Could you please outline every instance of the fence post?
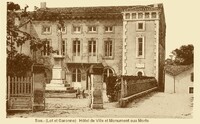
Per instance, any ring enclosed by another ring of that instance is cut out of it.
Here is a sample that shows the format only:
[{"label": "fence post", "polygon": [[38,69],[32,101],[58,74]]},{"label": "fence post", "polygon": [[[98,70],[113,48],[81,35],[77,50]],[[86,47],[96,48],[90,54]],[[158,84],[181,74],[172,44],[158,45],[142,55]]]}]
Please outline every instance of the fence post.
[{"label": "fence post", "polygon": [[14,82],[13,84],[14,79],[15,78],[11,77],[11,81],[10,82],[12,86],[11,89],[11,94],[14,94]]},{"label": "fence post", "polygon": [[7,97],[9,101],[10,97],[10,90],[11,92],[10,87],[10,76],[8,76],[7,79],[8,80],[7,83],[7,88],[8,86],[7,90],[7,94],[8,96]]},{"label": "fence post", "polygon": [[27,94],[27,84],[28,80],[26,76],[25,81],[24,86],[25,84],[24,88],[24,90],[25,88],[24,93]]},{"label": "fence post", "polygon": [[121,98],[125,97],[124,96],[124,84],[123,77],[121,77]]},{"label": "fence post", "polygon": [[33,88],[34,82],[34,74],[33,72],[31,79],[30,78],[32,88],[31,89],[31,99],[32,105],[31,103],[32,107],[32,113],[34,110],[34,86]]},{"label": "fence post", "polygon": [[127,80],[125,80],[124,85],[124,97],[127,96],[128,92],[128,86],[127,88],[128,83],[127,85]]},{"label": "fence post", "polygon": [[20,77],[17,77],[17,94],[21,93],[20,92]]}]

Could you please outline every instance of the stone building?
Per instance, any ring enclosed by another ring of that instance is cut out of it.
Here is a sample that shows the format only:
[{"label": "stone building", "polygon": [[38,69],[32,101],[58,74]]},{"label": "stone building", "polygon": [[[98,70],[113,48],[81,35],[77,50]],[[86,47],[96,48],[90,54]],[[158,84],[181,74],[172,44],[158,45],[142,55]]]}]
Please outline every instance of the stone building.
[{"label": "stone building", "polygon": [[[45,64],[54,65],[53,56],[52,58],[53,53],[50,52],[50,48],[57,50],[58,46],[62,45],[62,54],[64,58],[62,78],[73,87],[78,88],[88,89],[88,70],[91,65],[102,66],[104,67],[103,76],[103,81],[105,81],[106,77],[113,75],[139,75],[156,77],[161,90],[163,91],[164,81],[164,74],[165,44],[165,19],[163,5],[161,4],[144,5],[122,6],[87,7],[47,8],[45,3],[41,3],[41,7],[30,14],[32,19],[25,25],[21,26],[21,30],[25,31],[33,36],[46,41],[40,52],[37,52],[36,59]],[[62,38],[62,43],[63,44],[58,44],[58,38],[57,33],[59,26],[61,26]],[[24,45],[29,50],[28,44]],[[28,53],[33,57],[33,53]]]}]

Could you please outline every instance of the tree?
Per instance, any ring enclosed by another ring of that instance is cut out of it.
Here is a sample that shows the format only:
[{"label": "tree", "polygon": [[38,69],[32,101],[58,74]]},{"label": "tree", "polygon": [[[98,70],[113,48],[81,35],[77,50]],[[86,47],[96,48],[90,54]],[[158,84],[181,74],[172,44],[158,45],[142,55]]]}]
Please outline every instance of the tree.
[{"label": "tree", "polygon": [[[16,25],[15,24],[15,17],[20,18],[20,15],[15,11],[20,10],[20,6],[19,5],[12,2],[7,2],[7,41],[6,39],[7,45],[7,75],[12,76],[26,76],[27,72],[31,70],[31,67],[33,63],[33,61],[30,57],[26,55],[21,53],[22,49],[22,45],[27,41],[32,39],[31,35],[25,32],[20,31],[18,26]],[[21,46],[20,54],[16,49],[16,45],[17,47]],[[23,11],[22,14],[24,16],[26,12],[27,11]],[[26,5],[25,10],[27,7]]]},{"label": "tree", "polygon": [[26,76],[27,74],[27,72],[31,71],[31,68],[34,62],[30,57],[24,54],[18,53],[17,53],[11,58],[12,57],[7,57],[7,75],[12,76]]},{"label": "tree", "polygon": [[183,45],[178,49],[173,50],[172,53],[175,57],[174,64],[179,65],[188,65],[193,63],[194,61],[193,56],[194,58],[194,46],[191,44],[187,45]]}]

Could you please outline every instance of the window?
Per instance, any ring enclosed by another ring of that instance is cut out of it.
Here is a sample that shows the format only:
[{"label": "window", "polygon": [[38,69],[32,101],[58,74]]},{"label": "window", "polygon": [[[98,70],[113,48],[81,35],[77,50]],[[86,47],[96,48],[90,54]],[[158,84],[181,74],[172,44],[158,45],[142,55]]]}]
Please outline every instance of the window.
[{"label": "window", "polygon": [[88,32],[92,33],[97,32],[97,27],[95,26],[89,26],[88,28]]},{"label": "window", "polygon": [[104,45],[104,49],[105,57],[113,57],[113,45],[112,40],[108,40],[104,42],[105,44]]},{"label": "window", "polygon": [[103,82],[106,82],[106,80],[109,76],[113,76],[113,71],[110,69],[108,68],[104,70],[103,73]]},{"label": "window", "polygon": [[50,41],[47,40],[43,41],[44,45],[43,43],[43,47],[42,54],[45,56],[50,55]]},{"label": "window", "polygon": [[143,29],[143,23],[138,23],[138,29]]},{"label": "window", "polygon": [[72,73],[72,82],[81,82],[81,73],[80,69],[74,69]]},{"label": "window", "polygon": [[73,26],[73,33],[81,33],[81,27],[79,26]]},{"label": "window", "polygon": [[138,77],[141,77],[143,75],[141,71],[140,70],[137,74]]},{"label": "window", "polygon": [[132,19],[136,19],[136,13],[132,13]]},{"label": "window", "polygon": [[189,87],[189,93],[193,93],[194,92],[194,88],[193,87]]},{"label": "window", "polygon": [[51,32],[51,27],[49,26],[43,26],[42,29],[42,33],[45,34],[50,34]]},{"label": "window", "polygon": [[191,82],[195,81],[194,80],[194,73],[191,73]]},{"label": "window", "polygon": [[105,32],[113,32],[113,26],[106,26],[105,28]]},{"label": "window", "polygon": [[65,55],[65,40],[62,40],[62,55]]},{"label": "window", "polygon": [[89,42],[89,56],[96,56],[96,41],[92,40],[90,41]]},{"label": "window", "polygon": [[152,12],[151,15],[152,18],[156,18],[157,16],[156,12]]},{"label": "window", "polygon": [[144,31],[145,29],[145,22],[141,21],[136,23],[138,25],[136,26],[138,31]]},{"label": "window", "polygon": [[61,27],[61,32],[63,33],[67,33],[67,29],[66,31],[67,28],[65,27]]},{"label": "window", "polygon": [[138,13],[138,18],[141,19],[143,18],[143,13]]},{"label": "window", "polygon": [[126,13],[125,15],[125,19],[130,19],[130,13]]},{"label": "window", "polygon": [[150,14],[149,13],[145,13],[145,18],[149,18]]},{"label": "window", "polygon": [[77,39],[73,41],[73,56],[80,56],[80,40]]},{"label": "window", "polygon": [[136,42],[136,57],[140,58],[144,58],[144,37],[137,37]]}]

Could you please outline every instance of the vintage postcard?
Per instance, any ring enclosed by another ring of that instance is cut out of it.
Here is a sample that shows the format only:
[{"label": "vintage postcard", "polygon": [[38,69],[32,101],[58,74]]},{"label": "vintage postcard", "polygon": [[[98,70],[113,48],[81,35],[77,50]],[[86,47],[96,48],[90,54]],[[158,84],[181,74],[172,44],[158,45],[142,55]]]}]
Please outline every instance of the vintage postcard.
[{"label": "vintage postcard", "polygon": [[161,0],[79,0],[36,1],[14,0],[9,1],[3,1],[1,24],[1,48],[1,62],[2,67],[1,71],[2,86],[1,90],[3,91],[1,107],[2,119],[4,123],[96,123],[157,123],[161,122],[190,123],[198,123],[199,106],[198,102],[199,98],[198,69],[198,49],[197,51],[199,17],[198,16],[198,1],[183,1],[177,0],[173,1]]}]

